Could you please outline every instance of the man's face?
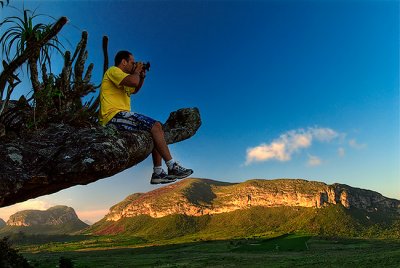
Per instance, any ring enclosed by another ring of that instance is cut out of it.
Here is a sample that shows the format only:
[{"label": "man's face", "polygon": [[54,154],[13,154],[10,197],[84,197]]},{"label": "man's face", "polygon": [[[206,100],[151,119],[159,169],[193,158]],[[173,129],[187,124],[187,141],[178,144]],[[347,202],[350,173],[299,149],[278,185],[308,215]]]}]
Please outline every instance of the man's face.
[{"label": "man's face", "polygon": [[124,67],[124,72],[129,73],[131,73],[133,69],[134,65],[134,59],[132,55],[130,55],[128,61],[127,61],[125,66]]}]

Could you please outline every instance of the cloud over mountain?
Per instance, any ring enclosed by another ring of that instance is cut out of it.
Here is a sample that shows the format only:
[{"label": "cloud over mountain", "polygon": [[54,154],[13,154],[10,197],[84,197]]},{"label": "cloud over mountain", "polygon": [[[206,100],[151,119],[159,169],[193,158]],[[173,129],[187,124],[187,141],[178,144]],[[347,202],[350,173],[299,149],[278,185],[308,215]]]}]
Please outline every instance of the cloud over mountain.
[{"label": "cloud over mountain", "polygon": [[268,144],[263,143],[258,146],[249,148],[247,150],[246,163],[244,164],[248,165],[254,162],[260,162],[272,160],[285,161],[289,161],[294,153],[306,148],[311,147],[314,140],[321,142],[329,142],[339,137],[339,133],[330,128],[324,128],[310,127],[306,129],[291,130],[280,135],[279,137]]},{"label": "cloud over mountain", "polygon": [[319,157],[311,155],[310,156],[309,154],[308,159],[307,165],[311,167],[317,166],[321,165],[322,161]]},{"label": "cloud over mountain", "polygon": [[361,144],[356,141],[356,139],[353,139],[349,140],[349,146],[355,149],[356,149],[360,150],[365,148],[368,146],[365,144]]}]

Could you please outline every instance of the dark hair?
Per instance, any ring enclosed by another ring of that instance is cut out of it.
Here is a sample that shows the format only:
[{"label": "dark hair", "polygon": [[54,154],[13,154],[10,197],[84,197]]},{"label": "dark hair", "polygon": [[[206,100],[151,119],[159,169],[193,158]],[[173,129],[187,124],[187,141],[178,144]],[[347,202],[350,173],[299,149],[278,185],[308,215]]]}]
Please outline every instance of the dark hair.
[{"label": "dark hair", "polygon": [[129,56],[133,54],[128,51],[119,51],[115,56],[114,60],[115,64],[115,66],[118,66],[122,61],[124,59],[128,61],[129,60]]}]

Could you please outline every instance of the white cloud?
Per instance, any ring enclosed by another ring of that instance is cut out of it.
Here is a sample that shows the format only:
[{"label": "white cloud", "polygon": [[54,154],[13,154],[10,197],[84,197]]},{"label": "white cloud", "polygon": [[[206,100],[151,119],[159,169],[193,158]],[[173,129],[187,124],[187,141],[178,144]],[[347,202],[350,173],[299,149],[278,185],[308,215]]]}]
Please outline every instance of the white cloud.
[{"label": "white cloud", "polygon": [[339,147],[341,148],[338,148],[338,154],[340,157],[344,157],[345,155],[345,149],[343,147]]},{"label": "white cloud", "polygon": [[335,131],[329,128],[310,128],[309,130],[316,139],[322,142],[328,142],[340,136],[339,135],[336,131]]},{"label": "white cloud", "polygon": [[340,136],[337,132],[329,128],[319,128],[313,127],[306,130],[302,129],[292,130],[280,135],[280,136],[269,144],[262,143],[258,146],[247,149],[247,155],[245,164],[248,165],[254,162],[258,162],[267,161],[275,159],[279,161],[289,161],[293,153],[300,151],[302,149],[310,147],[312,144],[313,138],[321,142],[328,142]]},{"label": "white cloud", "polygon": [[286,145],[282,142],[274,142],[270,145],[262,144],[259,146],[253,148],[249,148],[247,151],[247,159],[246,164],[248,164],[253,161],[267,161],[271,159],[277,159],[281,161],[286,161],[290,159],[290,157],[286,152]]},{"label": "white cloud", "polygon": [[307,165],[312,167],[315,166],[321,165],[322,162],[320,158],[316,156],[309,155],[308,157],[309,157],[307,164]]},{"label": "white cloud", "polygon": [[353,139],[349,140],[349,142],[350,147],[351,147],[355,149],[359,149],[360,150],[366,148],[367,145],[365,144],[360,144],[355,140],[357,139]]}]

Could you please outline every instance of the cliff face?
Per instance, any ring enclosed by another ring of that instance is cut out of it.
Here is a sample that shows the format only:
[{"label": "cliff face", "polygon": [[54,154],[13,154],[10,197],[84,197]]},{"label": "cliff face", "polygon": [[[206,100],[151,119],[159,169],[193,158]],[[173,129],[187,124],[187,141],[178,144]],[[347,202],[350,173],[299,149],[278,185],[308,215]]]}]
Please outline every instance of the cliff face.
[{"label": "cliff face", "polygon": [[7,226],[42,226],[46,225],[51,226],[55,226],[72,223],[81,222],[75,212],[73,208],[65,206],[55,206],[45,211],[37,210],[27,210],[18,212],[10,216],[9,220],[7,222]]},{"label": "cliff face", "polygon": [[328,185],[324,183],[297,179],[257,180],[252,180],[236,184],[203,179],[187,179],[177,183],[166,186],[147,193],[131,195],[120,203],[112,207],[105,217],[105,221],[117,221],[123,218],[134,217],[140,215],[148,215],[154,218],[175,214],[183,214],[191,216],[200,216],[210,214],[216,214],[248,208],[253,206],[272,207],[288,206],[311,207],[320,208],[332,204],[341,204],[347,208],[356,208],[371,211],[383,211],[388,210],[400,212],[400,200],[387,198],[376,192],[351,187],[347,185],[339,184]]}]

